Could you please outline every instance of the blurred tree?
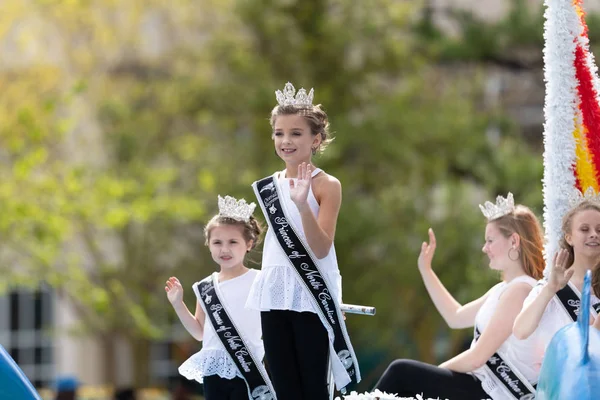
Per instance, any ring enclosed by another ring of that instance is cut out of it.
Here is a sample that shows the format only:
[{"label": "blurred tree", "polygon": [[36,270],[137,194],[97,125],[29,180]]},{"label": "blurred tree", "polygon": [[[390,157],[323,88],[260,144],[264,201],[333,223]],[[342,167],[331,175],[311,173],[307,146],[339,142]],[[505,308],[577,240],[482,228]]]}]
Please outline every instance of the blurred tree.
[{"label": "blurred tree", "polygon": [[[166,306],[162,286],[173,269],[188,270],[188,283],[211,272],[214,268],[200,251],[203,243],[202,224],[207,218],[207,208],[214,209],[214,172],[201,162],[181,169],[178,161],[192,158],[207,159],[211,151],[208,140],[176,117],[180,110],[162,106],[170,104],[161,90],[177,90],[182,85],[176,80],[168,84],[172,74],[164,75],[154,67],[142,66],[143,75],[123,80],[131,72],[118,56],[106,63],[109,54],[122,52],[127,43],[135,42],[138,33],[135,28],[147,13],[138,5],[129,9],[115,2],[99,6],[86,2],[49,2],[26,5],[8,4],[11,14],[2,21],[3,43],[16,45],[13,58],[3,58],[0,128],[3,152],[1,201],[3,210],[0,229],[3,238],[2,271],[12,278],[2,282],[4,286],[47,282],[74,305],[81,323],[76,331],[97,336],[104,345],[104,369],[106,382],[116,382],[115,339],[122,338],[131,343],[136,385],[149,385],[148,344],[164,334]],[[62,42],[65,51],[55,64],[45,59],[43,44],[46,34]],[[113,81],[133,91],[124,95],[103,91]],[[103,16],[122,10],[124,21],[103,20]],[[148,101],[163,103],[157,111]],[[157,79],[145,91],[144,86],[152,78]],[[26,50],[32,50],[32,58],[25,57]],[[113,34],[123,27],[122,37]],[[156,6],[147,12],[161,12]],[[32,29],[18,30],[20,24]],[[45,18],[35,19],[41,11]]]}]

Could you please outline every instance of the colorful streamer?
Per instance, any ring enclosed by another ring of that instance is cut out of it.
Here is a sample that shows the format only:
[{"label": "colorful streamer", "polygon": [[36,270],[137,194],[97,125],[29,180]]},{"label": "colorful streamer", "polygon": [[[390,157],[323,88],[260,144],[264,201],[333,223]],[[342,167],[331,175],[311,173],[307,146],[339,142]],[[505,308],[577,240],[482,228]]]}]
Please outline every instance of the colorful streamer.
[{"label": "colorful streamer", "polygon": [[[575,188],[584,193],[590,186],[597,194],[600,190],[600,82],[593,55],[589,49],[588,27],[585,21],[585,13],[582,6],[584,0],[545,0],[546,9],[544,61],[545,65],[546,95],[544,111],[546,120],[544,134],[544,222],[546,233],[546,242],[545,257],[548,262],[557,249],[561,232],[561,221],[569,206],[568,197]],[[550,266],[547,261],[546,273]]]}]

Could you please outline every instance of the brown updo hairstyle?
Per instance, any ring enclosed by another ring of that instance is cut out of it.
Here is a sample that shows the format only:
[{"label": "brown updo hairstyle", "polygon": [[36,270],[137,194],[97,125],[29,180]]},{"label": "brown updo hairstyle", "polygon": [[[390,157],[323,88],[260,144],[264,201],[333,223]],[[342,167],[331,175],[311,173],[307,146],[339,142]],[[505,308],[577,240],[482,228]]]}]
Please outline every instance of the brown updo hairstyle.
[{"label": "brown updo hairstyle", "polygon": [[497,219],[489,222],[495,224],[504,237],[508,238],[514,233],[518,234],[520,238],[519,257],[525,272],[527,275],[537,280],[542,278],[544,269],[543,244],[543,235],[541,226],[539,221],[535,214],[527,207],[522,205],[517,205],[514,211]]},{"label": "brown updo hairstyle", "polygon": [[272,110],[270,118],[270,125],[274,130],[276,118],[283,115],[299,115],[305,118],[311,130],[312,136],[320,135],[321,138],[321,142],[317,150],[319,153],[323,152],[326,148],[333,140],[329,131],[329,124],[328,117],[324,110],[322,110],[320,103],[319,105],[309,106],[285,105],[278,105]]},{"label": "brown updo hairstyle", "polygon": [[247,243],[252,241],[252,248],[253,250],[260,241],[260,236],[263,230],[263,229],[257,220],[252,215],[247,222],[238,220],[217,214],[208,222],[204,229],[205,245],[209,245],[211,231],[216,227],[225,225],[234,226],[239,226],[242,230],[242,234],[246,242]]}]

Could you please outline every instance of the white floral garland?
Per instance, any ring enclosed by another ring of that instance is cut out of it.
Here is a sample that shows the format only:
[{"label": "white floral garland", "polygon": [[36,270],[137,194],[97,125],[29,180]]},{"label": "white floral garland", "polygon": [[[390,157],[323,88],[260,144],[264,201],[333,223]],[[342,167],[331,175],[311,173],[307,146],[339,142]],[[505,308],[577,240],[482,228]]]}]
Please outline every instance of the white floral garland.
[{"label": "white floral garland", "polygon": [[[370,393],[366,392],[362,394],[358,394],[356,391],[352,391],[349,395],[344,396],[343,399],[348,400],[410,400],[415,400],[415,398],[398,397],[395,395],[379,391],[377,388],[374,392]],[[434,399],[424,399],[421,395],[417,395],[416,400],[434,400]],[[342,400],[339,396],[334,400]]]},{"label": "white floral garland", "polygon": [[580,21],[571,0],[546,0],[544,35],[545,41],[544,54],[546,93],[544,111],[545,115],[544,134],[544,171],[543,184],[544,206],[544,224],[546,236],[546,244],[544,254],[546,261],[545,276],[549,271],[552,257],[558,248],[561,231],[561,219],[568,210],[568,196],[575,186],[575,178],[573,169],[576,147],[573,135],[577,105],[577,82],[574,65],[576,44],[575,40],[580,32]]},{"label": "white floral garland", "polygon": [[[425,398],[421,395],[417,394],[416,397],[409,397],[411,398],[403,397],[398,397],[395,395],[379,391],[377,388],[374,392],[370,393],[366,392],[362,394],[357,393],[356,391],[352,391],[349,395],[344,396],[343,399],[347,400],[445,400],[443,399],[439,399]],[[339,396],[334,400],[343,400]],[[481,399],[484,400],[491,400],[489,399]]]}]

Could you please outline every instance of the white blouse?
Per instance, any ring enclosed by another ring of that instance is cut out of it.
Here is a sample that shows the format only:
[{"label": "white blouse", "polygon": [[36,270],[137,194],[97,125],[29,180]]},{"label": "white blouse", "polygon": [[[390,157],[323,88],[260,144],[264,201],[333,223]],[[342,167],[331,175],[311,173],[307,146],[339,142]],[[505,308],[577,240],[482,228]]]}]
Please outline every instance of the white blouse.
[{"label": "white blouse", "polygon": [[[222,302],[227,308],[228,313],[255,356],[262,362],[264,355],[264,349],[262,341],[262,333],[260,315],[258,311],[245,309],[245,305],[251,287],[256,277],[260,274],[258,270],[251,269],[241,276],[219,283],[220,291],[222,295]],[[222,378],[229,379],[242,376],[235,364],[228,354],[216,333],[207,315],[204,324],[204,336],[202,348],[199,352],[193,355],[179,367],[179,373],[188,379],[202,383],[205,376],[217,375]]]},{"label": "white blouse", "polygon": [[[537,383],[543,355],[535,338],[529,338],[525,340],[518,340],[512,333],[502,344],[496,352],[504,359],[514,366],[532,385]],[[533,278],[525,275],[516,278],[508,282],[502,282],[494,286],[491,290],[486,300],[476,315],[475,322],[481,333],[485,330],[492,316],[496,310],[499,300],[501,296],[507,288],[516,283],[521,282],[528,283],[533,287],[537,281]],[[494,400],[504,400],[512,398],[507,389],[502,385],[498,385],[489,372],[485,367],[481,367],[471,373],[481,381],[483,390]],[[475,346],[476,341],[472,340],[471,349]]]},{"label": "white blouse", "polygon": [[[554,335],[563,327],[573,322],[569,315],[565,311],[555,295],[545,309],[538,326],[534,332],[530,337],[535,335],[542,348],[543,353]],[[524,302],[524,307],[528,305],[534,301],[543,289],[547,281],[545,277],[534,287]],[[600,302],[599,299],[591,293],[590,302],[592,306]],[[569,285],[580,299],[581,294],[574,284],[569,281]],[[597,315],[595,311],[591,310],[592,315],[596,317]]]},{"label": "white blouse", "polygon": [[[263,252],[261,274],[256,280],[250,292],[246,306],[251,309],[260,311],[279,310],[288,310],[300,312],[315,312],[310,295],[304,287],[297,273],[289,262],[286,254],[281,248],[273,231],[270,227],[266,234]],[[327,256],[319,261],[319,265],[331,291],[341,304],[341,277],[333,243]],[[283,178],[285,171],[276,174],[281,190],[281,202],[285,201],[289,213],[288,219],[294,226],[301,237],[305,237],[300,213],[290,197],[289,184],[290,179]],[[314,215],[318,217],[319,205],[313,193],[311,188],[308,195],[308,203]],[[321,170],[316,168],[312,174],[314,178]]]}]

